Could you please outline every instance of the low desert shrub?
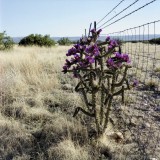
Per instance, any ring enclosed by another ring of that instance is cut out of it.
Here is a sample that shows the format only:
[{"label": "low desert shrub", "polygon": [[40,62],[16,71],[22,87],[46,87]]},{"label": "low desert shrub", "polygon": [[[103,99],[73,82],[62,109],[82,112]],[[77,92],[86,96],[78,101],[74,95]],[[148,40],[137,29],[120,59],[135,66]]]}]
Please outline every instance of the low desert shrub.
[{"label": "low desert shrub", "polygon": [[51,47],[55,45],[55,41],[51,39],[49,35],[42,36],[41,34],[32,34],[28,36],[23,38],[19,43],[19,45],[24,46],[35,46],[33,45],[42,47],[44,46],[45,47]]},{"label": "low desert shrub", "polygon": [[157,44],[160,45],[160,38],[155,38],[150,40],[149,39],[149,43],[153,44]]},{"label": "low desert shrub", "polygon": [[0,50],[6,50],[14,48],[13,47],[14,42],[13,41],[11,37],[9,35],[8,37],[5,31],[2,33],[0,33]]},{"label": "low desert shrub", "polygon": [[57,41],[59,45],[69,45],[73,43],[68,39],[70,38],[63,38],[65,37],[61,38],[61,39]]}]

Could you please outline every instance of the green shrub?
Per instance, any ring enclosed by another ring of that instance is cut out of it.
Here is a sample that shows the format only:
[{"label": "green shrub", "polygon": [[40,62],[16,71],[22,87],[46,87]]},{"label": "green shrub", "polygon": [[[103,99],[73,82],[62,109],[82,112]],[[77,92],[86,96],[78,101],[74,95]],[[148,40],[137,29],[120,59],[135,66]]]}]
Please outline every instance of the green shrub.
[{"label": "green shrub", "polygon": [[42,36],[41,34],[32,34],[28,36],[23,38],[19,43],[19,45],[26,46],[34,46],[32,45],[43,47],[43,46],[48,47],[54,46],[55,45],[55,41],[51,39],[49,35]]},{"label": "green shrub", "polygon": [[153,44],[157,44],[160,45],[160,38],[155,38],[157,39],[153,39],[149,40],[149,43]]},{"label": "green shrub", "polygon": [[65,37],[61,38],[61,39],[57,41],[59,45],[68,45],[72,44],[72,41],[69,40],[69,38],[63,38]]},{"label": "green shrub", "polygon": [[7,36],[6,32],[5,31],[2,33],[0,33],[0,50],[6,50],[14,48],[13,47],[14,42],[13,41],[11,37]]}]

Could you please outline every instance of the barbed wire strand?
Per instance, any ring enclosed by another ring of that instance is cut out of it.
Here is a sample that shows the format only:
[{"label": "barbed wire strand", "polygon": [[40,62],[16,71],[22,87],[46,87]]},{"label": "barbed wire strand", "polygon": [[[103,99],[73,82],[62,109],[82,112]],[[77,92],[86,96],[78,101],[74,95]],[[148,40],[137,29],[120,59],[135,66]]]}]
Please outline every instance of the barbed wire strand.
[{"label": "barbed wire strand", "polygon": [[[119,21],[132,14],[138,11],[152,3],[158,0],[152,0],[151,2],[147,3],[144,5],[133,11],[126,15],[122,17],[107,25],[100,29],[103,29],[110,26],[115,23]],[[101,25],[101,27],[102,27],[102,26]]]},{"label": "barbed wire strand", "polygon": [[100,26],[97,28],[100,28],[104,25],[109,22],[113,19],[118,16],[125,11],[138,2],[140,0],[135,0],[134,2],[125,8],[114,16]]},{"label": "barbed wire strand", "polygon": [[97,22],[97,25],[101,22],[111,13],[124,1],[126,0],[122,0],[117,4],[119,5],[117,5],[109,12],[100,20]]}]

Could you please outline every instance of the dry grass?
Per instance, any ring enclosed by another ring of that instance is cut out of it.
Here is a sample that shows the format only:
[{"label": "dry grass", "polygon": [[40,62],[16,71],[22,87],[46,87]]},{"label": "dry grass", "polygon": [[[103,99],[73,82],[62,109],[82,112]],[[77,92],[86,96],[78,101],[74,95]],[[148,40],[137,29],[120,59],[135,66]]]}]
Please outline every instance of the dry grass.
[{"label": "dry grass", "polygon": [[[0,95],[1,104],[0,107],[0,122],[1,120],[0,130],[1,134],[0,139],[0,156],[4,159],[10,158],[11,159],[28,159],[32,158],[37,159],[47,159],[47,149],[52,145],[58,144],[61,147],[62,140],[66,138],[71,138],[70,143],[73,144],[72,140],[75,141],[74,147],[77,147],[78,144],[76,136],[84,138],[78,138],[83,145],[87,137],[86,131],[79,121],[73,119],[71,115],[60,111],[71,112],[76,105],[83,105],[83,103],[77,94],[63,90],[62,91],[63,85],[68,84],[74,85],[75,81],[70,77],[65,76],[60,72],[65,59],[65,53],[69,47],[40,48],[36,47],[21,47],[15,46],[14,50],[9,52],[0,52]],[[86,156],[86,152],[79,146],[78,150],[75,149],[75,154],[83,154],[83,150]],[[54,157],[49,156],[50,160],[54,158]]]},{"label": "dry grass", "polygon": [[79,146],[74,144],[71,140],[65,140],[61,142],[55,147],[55,146],[49,148],[48,152],[49,154],[49,160],[52,160],[54,156],[54,159],[63,160],[63,159],[72,160],[88,160],[92,159],[89,155],[87,149],[88,148],[83,148]]},{"label": "dry grass", "polygon": [[[75,107],[85,105],[77,93],[74,92],[74,87],[76,84],[77,80],[70,75],[65,75],[61,72],[63,64],[65,60],[65,54],[70,47],[57,46],[53,48],[26,47],[21,47],[15,46],[14,51],[4,52],[0,52],[0,159],[8,159],[21,160],[36,159],[43,160],[47,159],[66,160],[86,160],[93,159],[97,160],[99,156],[98,151],[105,150],[109,155],[109,152],[114,152],[115,148],[120,154],[121,150],[121,143],[118,148],[116,142],[102,137],[99,141],[100,145],[94,144],[88,147],[88,136],[86,128],[84,125],[87,121],[82,115],[80,119],[73,119],[72,115]],[[138,72],[140,78],[145,78],[145,73],[143,76],[141,71]],[[148,61],[151,67],[153,65],[153,61]],[[127,100],[133,102],[134,97]],[[113,132],[112,128],[108,133]],[[142,60],[145,64],[145,59],[141,59]],[[93,149],[91,146],[97,146]],[[131,74],[135,75],[135,71]],[[132,46],[136,49],[137,46]]]}]

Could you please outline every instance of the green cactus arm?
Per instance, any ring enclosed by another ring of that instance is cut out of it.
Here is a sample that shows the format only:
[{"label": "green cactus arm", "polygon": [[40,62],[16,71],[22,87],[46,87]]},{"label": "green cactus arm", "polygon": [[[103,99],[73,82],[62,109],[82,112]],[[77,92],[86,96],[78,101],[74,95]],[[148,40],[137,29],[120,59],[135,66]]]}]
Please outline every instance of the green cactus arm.
[{"label": "green cactus arm", "polygon": [[125,66],[125,69],[123,73],[123,77],[119,83],[115,83],[114,85],[115,87],[119,87],[123,85],[124,81],[126,80],[127,72],[128,68],[130,68],[130,66]]},{"label": "green cactus arm", "polygon": [[104,131],[107,126],[109,119],[109,118],[111,107],[113,96],[110,96],[108,100],[108,105],[106,106],[108,106],[107,110],[105,114],[105,117],[103,129]]},{"label": "green cactus arm", "polygon": [[106,92],[107,96],[109,93],[109,89],[106,88],[104,84],[105,83],[102,83],[102,87],[105,94]]},{"label": "green cactus arm", "polygon": [[[80,88],[80,90],[83,96],[84,101],[88,110],[91,112],[93,111],[93,106],[91,103],[89,103],[86,92],[85,92],[84,88]],[[91,106],[92,108],[90,108]]]},{"label": "green cactus arm", "polygon": [[105,56],[110,56],[115,50],[115,48],[112,49],[107,52],[104,53],[106,54],[100,55],[99,56],[100,58],[107,57]]},{"label": "green cactus arm", "polygon": [[127,87],[128,88],[124,88],[124,86],[122,86],[122,88],[118,91],[116,92],[112,95],[113,97],[118,95],[122,93],[123,91],[131,89]]},{"label": "green cactus arm", "polygon": [[86,115],[91,117],[95,117],[95,113],[90,113],[86,111],[80,107],[77,107],[75,110],[74,114],[73,115],[74,118],[79,112],[80,111]]},{"label": "green cactus arm", "polygon": [[103,42],[96,45],[101,46],[108,44],[108,42]]}]

